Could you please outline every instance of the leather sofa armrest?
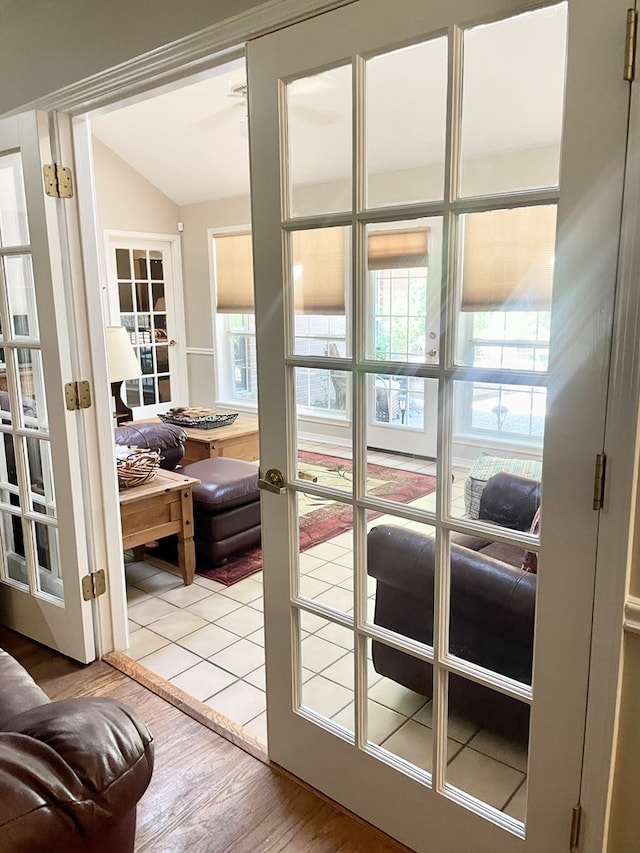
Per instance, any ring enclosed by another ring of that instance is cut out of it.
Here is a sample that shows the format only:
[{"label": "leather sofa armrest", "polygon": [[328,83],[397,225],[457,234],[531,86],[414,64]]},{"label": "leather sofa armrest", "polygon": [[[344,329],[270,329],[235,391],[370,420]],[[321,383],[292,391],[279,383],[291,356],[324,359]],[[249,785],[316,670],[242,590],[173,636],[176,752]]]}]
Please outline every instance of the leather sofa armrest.
[{"label": "leather sofa armrest", "polygon": [[145,724],[124,704],[110,698],[78,698],[40,705],[15,716],[10,722],[11,730],[0,734],[0,837],[8,850],[23,850],[35,853],[51,851],[53,838],[56,848],[68,852],[86,849],[87,839],[108,828],[133,809],[149,784],[153,767],[153,740]]},{"label": "leather sofa armrest", "polygon": [[[450,646],[452,653],[464,659],[529,684],[531,673],[536,589],[536,576],[486,555],[451,543],[451,571]],[[412,530],[390,525],[381,525],[370,530],[367,538],[368,554],[368,574],[377,579],[375,622],[384,627],[429,644],[432,640],[434,588],[435,538]]]},{"label": "leather sofa armrest", "polygon": [[0,704],[0,731],[6,730],[6,723],[20,713],[35,706],[49,704],[49,699],[27,672],[14,658],[5,651],[0,648],[0,682],[2,689]]},{"label": "leather sofa armrest", "polygon": [[160,456],[160,467],[171,470],[178,465],[184,455],[184,445],[187,436],[184,430],[177,425],[162,423],[140,423],[119,426],[114,429],[114,440],[116,444],[133,446],[158,452]]},{"label": "leather sofa armrest", "polygon": [[434,548],[435,544],[434,538],[409,529],[392,525],[383,524],[372,528],[367,537],[367,545],[368,559],[367,564],[368,574],[387,585],[399,589],[409,589],[420,599],[433,599]]},{"label": "leather sofa armrest", "polygon": [[479,520],[490,521],[500,526],[515,530],[526,531],[530,529],[533,518],[541,500],[541,485],[539,481],[505,472],[499,472],[489,479],[484,488],[480,499]]}]

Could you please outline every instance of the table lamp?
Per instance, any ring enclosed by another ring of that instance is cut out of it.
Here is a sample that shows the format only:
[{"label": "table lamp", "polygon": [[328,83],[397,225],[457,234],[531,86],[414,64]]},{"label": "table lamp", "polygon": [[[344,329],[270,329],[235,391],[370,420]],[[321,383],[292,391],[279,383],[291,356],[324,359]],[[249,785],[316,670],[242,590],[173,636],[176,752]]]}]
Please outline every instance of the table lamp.
[{"label": "table lamp", "polygon": [[131,420],[133,415],[132,411],[124,402],[121,397],[121,386],[123,381],[140,377],[142,373],[141,367],[131,342],[126,328],[122,326],[106,326],[107,357],[108,372],[114,404],[113,415],[117,426],[123,421]]}]

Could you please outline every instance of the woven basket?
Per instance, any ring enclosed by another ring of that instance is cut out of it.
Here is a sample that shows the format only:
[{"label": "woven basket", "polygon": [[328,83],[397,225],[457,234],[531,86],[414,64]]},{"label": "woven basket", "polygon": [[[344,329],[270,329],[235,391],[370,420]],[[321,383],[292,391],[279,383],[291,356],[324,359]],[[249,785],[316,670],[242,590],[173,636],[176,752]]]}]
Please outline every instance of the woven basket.
[{"label": "woven basket", "polygon": [[192,417],[186,414],[168,414],[158,414],[159,419],[164,422],[184,427],[207,430],[230,425],[234,423],[239,413],[217,414],[201,415]]},{"label": "woven basket", "polygon": [[118,482],[120,490],[143,484],[154,477],[159,467],[160,453],[140,448],[131,448],[130,454],[125,458],[116,460]]}]

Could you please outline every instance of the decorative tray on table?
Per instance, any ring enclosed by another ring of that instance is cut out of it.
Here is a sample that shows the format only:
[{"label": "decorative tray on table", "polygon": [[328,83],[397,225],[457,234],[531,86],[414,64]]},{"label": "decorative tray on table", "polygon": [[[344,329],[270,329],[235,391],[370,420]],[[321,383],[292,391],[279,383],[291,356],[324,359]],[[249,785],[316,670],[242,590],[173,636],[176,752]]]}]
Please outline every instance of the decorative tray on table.
[{"label": "decorative tray on table", "polygon": [[157,415],[164,422],[184,427],[208,430],[233,424],[238,417],[238,413],[215,414],[212,409],[197,407],[180,407],[170,409],[167,413]]}]

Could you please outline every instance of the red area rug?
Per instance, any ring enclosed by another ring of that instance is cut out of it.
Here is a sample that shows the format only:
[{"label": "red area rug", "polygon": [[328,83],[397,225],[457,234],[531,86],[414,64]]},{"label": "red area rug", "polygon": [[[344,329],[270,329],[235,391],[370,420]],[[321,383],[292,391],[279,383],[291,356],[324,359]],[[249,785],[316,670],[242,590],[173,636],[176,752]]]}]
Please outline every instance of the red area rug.
[{"label": "red area rug", "polygon": [[[304,500],[303,513],[300,517],[300,552],[351,530],[353,523],[352,509],[333,501],[328,502],[308,495]],[[379,465],[369,464],[367,468],[370,494],[403,504],[409,503],[419,498],[430,494],[435,490],[436,478],[430,475]],[[262,569],[262,551],[258,546],[228,559],[222,566],[210,567],[196,563],[197,574],[229,586]],[[299,451],[300,469],[308,474],[318,477],[318,482],[350,488],[352,461],[308,451]],[[168,540],[163,540],[154,555],[177,565],[174,543],[163,545]],[[379,517],[380,513],[371,512],[370,518]]]}]

